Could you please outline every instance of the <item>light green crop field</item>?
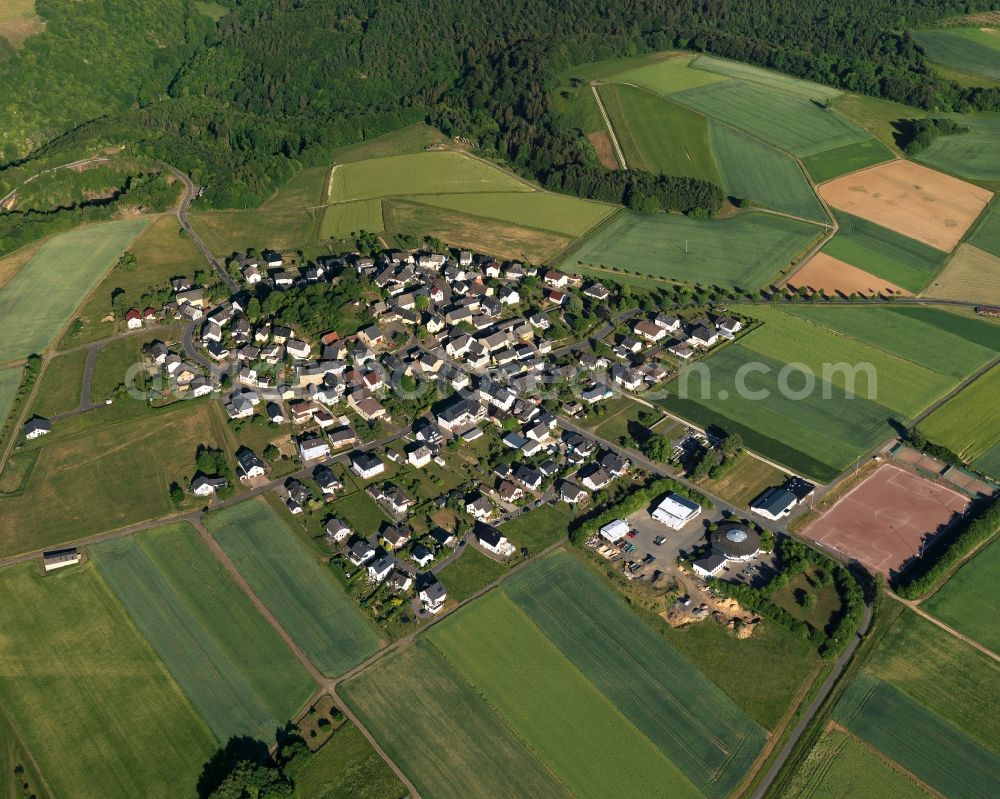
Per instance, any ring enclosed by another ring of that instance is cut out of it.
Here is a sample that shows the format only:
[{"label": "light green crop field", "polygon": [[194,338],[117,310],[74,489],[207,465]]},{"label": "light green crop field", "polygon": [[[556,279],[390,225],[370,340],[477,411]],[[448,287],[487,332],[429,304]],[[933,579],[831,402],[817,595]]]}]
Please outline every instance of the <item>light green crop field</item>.
[{"label": "light green crop field", "polygon": [[974,28],[956,27],[943,30],[929,30],[913,32],[913,38],[926,50],[930,60],[970,73],[981,75],[1000,81],[1000,32],[995,30],[991,33]]},{"label": "light green crop field", "polygon": [[995,444],[978,457],[971,462],[971,466],[975,469],[1000,481],[1000,439]]},{"label": "light green crop field", "polygon": [[725,76],[690,68],[690,64],[694,59],[689,55],[682,55],[660,60],[658,62],[631,67],[612,74],[600,76],[623,84],[634,84],[659,94],[668,95],[675,92],[719,82],[725,80]]},{"label": "light green crop field", "polygon": [[745,63],[723,59],[707,55],[700,55],[690,64],[693,68],[729,77],[737,78],[794,93],[813,100],[833,99],[842,93],[838,89]]},{"label": "light green crop field", "polygon": [[105,542],[88,548],[100,572],[183,690],[222,743],[235,734],[273,743],[275,731],[293,718],[311,695],[316,686],[285,643],[261,615],[191,526],[185,523],[166,526],[128,538]]},{"label": "light green crop field", "polygon": [[921,291],[943,263],[947,255],[936,249],[871,222],[838,210],[835,215],[841,228],[832,240],[824,246],[823,252],[915,293]]},{"label": "light green crop field", "polygon": [[379,647],[379,638],[351,601],[335,582],[333,575],[313,557],[266,503],[252,500],[210,516],[207,525],[212,534],[257,595],[323,673],[333,675],[341,674],[374,652]]},{"label": "light green crop field", "polygon": [[[22,369],[18,367],[14,367],[6,369],[0,370],[0,425],[2,425],[7,419],[15,400],[20,383],[22,374]],[[15,432],[19,434],[20,430]]]},{"label": "light green crop field", "polygon": [[967,239],[969,243],[1000,258],[1000,201],[995,199],[980,218]]},{"label": "light green crop field", "polygon": [[881,796],[897,799],[928,799],[933,796],[910,777],[880,758],[856,738],[835,727],[830,727],[825,730],[780,795],[783,799],[848,799]]},{"label": "light green crop field", "polygon": [[571,795],[476,691],[434,647],[419,639],[415,644],[400,649],[379,660],[339,689],[342,696],[396,763],[401,767],[422,795],[443,799],[548,797],[566,799]]},{"label": "light green crop field", "polygon": [[75,409],[80,404],[83,376],[88,355],[88,349],[81,349],[55,357],[49,361],[35,395],[31,413],[46,417]]},{"label": "light green crop field", "polygon": [[957,299],[995,305],[1000,305],[1000,257],[967,243],[962,243],[955,251],[949,259],[945,267],[924,290],[924,296],[947,299]]},{"label": "light green crop field", "polygon": [[996,652],[1000,653],[1000,631],[994,621],[1000,611],[1000,594],[996,587],[1000,578],[1000,541],[994,541],[962,566],[939,591],[920,605],[923,609]]},{"label": "light green crop field", "polygon": [[588,679],[708,797],[725,797],[738,785],[765,742],[765,732],[742,712],[735,703],[631,611],[612,590],[571,556],[555,554],[514,576],[504,590],[582,675]]},{"label": "light green crop field", "polygon": [[274,211],[291,211],[314,207],[325,203],[324,190],[326,177],[329,172],[327,167],[320,166],[303,169],[297,173],[260,206],[261,210]]},{"label": "light green crop field", "polygon": [[502,191],[532,191],[533,187],[512,174],[485,162],[456,151],[431,151],[412,154],[384,157],[338,165],[333,168],[330,180],[330,201],[335,202],[391,196],[467,192]]},{"label": "light green crop field", "polygon": [[[494,591],[445,619],[428,632],[427,637],[576,798],[650,796],[697,797],[701,795],[674,764],[616,708],[502,592]],[[609,769],[607,764],[628,762],[628,769]]]},{"label": "light green crop field", "polygon": [[37,762],[54,795],[101,799],[113,796],[174,797],[191,794],[203,764],[218,746],[218,742],[127,616],[123,608],[90,564],[65,567],[65,571],[42,576],[36,563],[10,567],[0,572],[0,589],[6,598],[0,609],[0,622],[5,633],[0,639],[0,700]]},{"label": "light green crop field", "polygon": [[713,119],[709,126],[711,148],[716,160],[723,184],[728,194],[745,199],[762,207],[829,224],[829,218],[803,172],[794,159],[784,153]]},{"label": "light green crop field", "polygon": [[970,133],[939,137],[928,147],[916,156],[916,160],[938,169],[969,180],[987,183],[989,188],[996,190],[1000,181],[1000,113],[979,116],[951,115],[954,120],[964,126],[970,128]]},{"label": "light green crop field", "polygon": [[320,239],[343,238],[362,232],[381,232],[384,227],[382,213],[382,199],[368,199],[331,204],[324,209],[320,230]]},{"label": "light green crop field", "polygon": [[225,257],[237,252],[245,252],[249,246],[258,250],[271,249],[281,252],[307,246],[315,242],[317,225],[312,215],[303,209],[271,211],[218,210],[191,212],[190,222],[209,248],[218,256]]},{"label": "light green crop field", "polygon": [[573,272],[578,264],[629,271],[687,283],[728,287],[756,288],[774,278],[805,252],[822,231],[817,225],[761,213],[747,213],[723,220],[697,219],[679,215],[657,214],[646,215],[626,211],[604,226],[565,259],[563,268]]},{"label": "light green crop field", "polygon": [[861,675],[850,684],[832,713],[836,720],[937,791],[949,797],[979,797],[987,799],[995,794],[996,776],[1000,771],[1000,756],[969,736],[890,684],[866,675]]},{"label": "light green crop field", "polygon": [[967,460],[976,459],[1000,441],[1000,403],[996,402],[1000,385],[1000,365],[992,369],[972,383],[922,421],[920,428],[931,441],[945,446]]},{"label": "light green crop field", "polygon": [[767,142],[801,157],[868,139],[868,134],[832,110],[819,107],[813,100],[801,95],[759,84],[738,80],[731,80],[685,91],[670,95],[672,99],[707,115],[736,126]]},{"label": "light green crop field", "polygon": [[412,198],[421,204],[450,209],[480,217],[489,218],[572,236],[581,236],[599,222],[617,210],[617,206],[582,199],[566,195],[538,191],[534,192],[498,192],[424,195]]},{"label": "light green crop field", "polygon": [[303,766],[293,773],[296,795],[300,799],[399,799],[406,795],[406,789],[390,768],[353,724],[347,724],[336,732],[333,738],[317,752],[309,755]]},{"label": "light green crop field", "polygon": [[804,157],[803,163],[813,180],[818,183],[871,166],[891,160],[895,157],[892,151],[876,138],[871,138],[864,141],[856,142],[827,150]]},{"label": "light green crop field", "polygon": [[1000,326],[971,317],[960,316],[938,308],[893,306],[861,307],[796,306],[780,309],[785,313],[807,320],[953,378],[963,379],[994,358],[1000,349]]},{"label": "light green crop field", "polygon": [[719,176],[709,144],[707,119],[702,115],[646,90],[631,86],[616,84],[603,84],[598,90],[629,168],[643,169],[650,172],[694,177],[719,183]]},{"label": "light green crop field", "polygon": [[0,290],[0,362],[42,352],[49,348],[72,314],[129,245],[148,224],[147,217],[82,227],[54,237],[45,243],[26,265]]}]

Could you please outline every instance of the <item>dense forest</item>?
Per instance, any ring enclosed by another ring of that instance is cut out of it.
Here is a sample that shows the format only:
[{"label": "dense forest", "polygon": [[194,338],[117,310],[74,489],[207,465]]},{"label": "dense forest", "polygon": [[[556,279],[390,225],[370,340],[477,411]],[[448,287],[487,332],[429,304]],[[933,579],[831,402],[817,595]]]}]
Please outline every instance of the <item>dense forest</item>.
[{"label": "dense forest", "polygon": [[255,206],[300,167],[327,162],[331,149],[423,119],[470,140],[555,189],[626,202],[641,209],[712,210],[720,191],[709,183],[646,175],[627,179],[605,175],[580,133],[564,124],[550,106],[549,91],[557,74],[578,63],[669,48],[700,50],[769,67],[817,81],[933,110],[1000,109],[1000,89],[963,88],[934,74],[906,29],[992,4],[947,0],[633,0],[623,4],[597,0],[437,0],[229,0],[232,11],[215,25],[187,0],[93,0],[38,0],[38,10],[50,23],[45,33],[30,40],[23,52],[0,63],[0,108],[17,115],[4,149],[10,168],[0,170],[0,193],[20,175],[16,160],[59,130],[82,124],[34,152],[39,161],[98,145],[129,143],[133,152],[171,162],[207,186],[206,201],[217,206]]}]

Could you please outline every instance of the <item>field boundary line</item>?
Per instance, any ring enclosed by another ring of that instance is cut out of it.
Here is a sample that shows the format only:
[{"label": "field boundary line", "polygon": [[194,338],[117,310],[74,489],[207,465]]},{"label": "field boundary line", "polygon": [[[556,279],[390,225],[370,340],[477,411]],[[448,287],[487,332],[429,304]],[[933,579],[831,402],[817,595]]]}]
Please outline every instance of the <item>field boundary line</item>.
[{"label": "field boundary line", "polygon": [[622,170],[627,170],[629,169],[609,116],[597,89],[597,82],[591,81],[590,87],[603,119],[617,158]]}]

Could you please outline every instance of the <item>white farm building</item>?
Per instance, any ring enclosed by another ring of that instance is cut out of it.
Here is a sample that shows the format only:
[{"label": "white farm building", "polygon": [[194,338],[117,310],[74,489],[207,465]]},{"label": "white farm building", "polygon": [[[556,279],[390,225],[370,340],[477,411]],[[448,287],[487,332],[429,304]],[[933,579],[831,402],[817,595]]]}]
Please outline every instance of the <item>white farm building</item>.
[{"label": "white farm building", "polygon": [[674,530],[679,530],[695,518],[700,515],[702,509],[697,503],[673,493],[668,493],[652,512],[652,517],[661,523]]}]

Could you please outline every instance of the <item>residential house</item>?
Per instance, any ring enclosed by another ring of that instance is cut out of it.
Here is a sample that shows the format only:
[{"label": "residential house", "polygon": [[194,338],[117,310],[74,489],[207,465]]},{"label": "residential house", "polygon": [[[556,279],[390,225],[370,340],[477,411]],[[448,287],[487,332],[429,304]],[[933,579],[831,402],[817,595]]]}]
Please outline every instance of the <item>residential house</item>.
[{"label": "residential house", "polygon": [[361,567],[375,556],[376,550],[367,540],[361,540],[354,543],[350,548],[348,554],[349,561],[356,567]]},{"label": "residential house", "polygon": [[447,593],[445,588],[441,582],[437,581],[427,585],[419,591],[418,595],[423,608],[428,613],[435,615],[439,613],[447,600]]},{"label": "residential house", "polygon": [[47,419],[35,416],[24,425],[23,430],[25,437],[30,440],[50,433],[52,429],[51,423]]},{"label": "residential house", "polygon": [[240,479],[245,481],[265,474],[265,468],[263,463],[255,453],[250,449],[246,447],[241,447],[236,453],[236,461],[238,474]]},{"label": "residential house", "polygon": [[328,457],[330,453],[330,446],[321,436],[315,435],[304,435],[299,440],[298,445],[300,457],[305,461]]},{"label": "residential house", "polygon": [[497,528],[483,523],[477,523],[474,530],[474,534],[479,544],[483,549],[492,554],[502,557],[508,557],[515,553],[515,548]]},{"label": "residential house", "polygon": [[384,473],[385,469],[385,465],[377,456],[372,453],[364,452],[356,452],[351,454],[350,458],[351,464],[351,469],[361,478],[367,480]]}]

